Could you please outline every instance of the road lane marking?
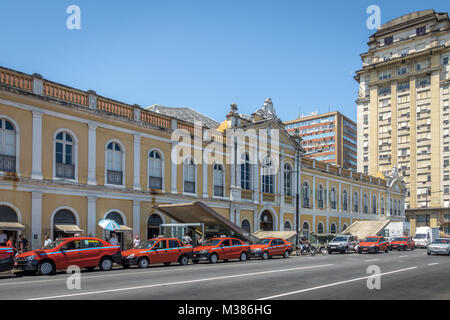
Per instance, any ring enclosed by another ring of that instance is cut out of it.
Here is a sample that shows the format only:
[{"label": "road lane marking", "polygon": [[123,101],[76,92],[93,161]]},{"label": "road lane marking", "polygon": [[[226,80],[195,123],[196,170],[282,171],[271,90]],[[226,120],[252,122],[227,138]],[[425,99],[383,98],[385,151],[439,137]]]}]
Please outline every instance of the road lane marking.
[{"label": "road lane marking", "polygon": [[71,294],[51,296],[46,297],[32,298],[27,300],[38,300],[57,299],[69,297],[79,296],[100,294],[105,293],[114,293],[122,291],[127,291],[167,286],[187,284],[194,283],[212,281],[220,280],[243,277],[260,275],[281,272],[300,270],[303,270],[333,266],[333,264],[326,264],[322,265],[319,265],[300,267],[257,272],[241,274],[209,278],[190,280],[156,284],[139,286],[122,288],[103,290],[86,292]]},{"label": "road lane marking", "polygon": [[368,259],[370,260],[366,260],[366,262],[376,261],[380,259]]},{"label": "road lane marking", "polygon": [[[273,299],[290,295],[316,290],[339,285],[366,279],[367,279],[374,276],[372,275],[368,276],[347,280],[333,283],[325,285],[299,290],[276,295],[257,299],[258,300],[266,300]],[[412,270],[417,268],[417,266],[393,271],[382,273],[378,276],[380,276],[407,271]]]},{"label": "road lane marking", "polygon": [[407,256],[409,255],[403,255],[399,256],[399,258],[409,257]]},{"label": "road lane marking", "polygon": [[440,263],[435,262],[437,263],[431,263],[427,265],[429,266],[436,265]]}]

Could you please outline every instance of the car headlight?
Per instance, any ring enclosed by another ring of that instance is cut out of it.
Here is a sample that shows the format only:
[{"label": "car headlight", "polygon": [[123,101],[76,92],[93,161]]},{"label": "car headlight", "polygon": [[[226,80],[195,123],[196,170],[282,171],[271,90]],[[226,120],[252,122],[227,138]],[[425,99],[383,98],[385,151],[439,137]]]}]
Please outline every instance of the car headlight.
[{"label": "car headlight", "polygon": [[127,259],[131,259],[134,258],[135,254],[131,254],[127,256]]},{"label": "car headlight", "polygon": [[36,256],[34,255],[30,255],[32,256],[28,256],[24,259],[26,259],[26,261],[33,261],[31,260],[35,259]]},{"label": "car headlight", "polygon": [[255,248],[257,249],[254,249],[251,251],[258,252],[263,250],[260,248]]}]

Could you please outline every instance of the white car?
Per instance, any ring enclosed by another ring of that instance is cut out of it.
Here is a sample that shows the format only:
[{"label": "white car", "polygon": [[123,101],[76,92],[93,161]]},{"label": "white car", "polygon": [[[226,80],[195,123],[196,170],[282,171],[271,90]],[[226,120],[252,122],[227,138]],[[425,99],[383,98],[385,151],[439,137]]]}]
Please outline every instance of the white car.
[{"label": "white car", "polygon": [[450,239],[442,238],[437,238],[439,239],[435,239],[432,243],[428,245],[427,249],[427,253],[428,255],[435,254],[440,255],[438,254],[450,255]]}]

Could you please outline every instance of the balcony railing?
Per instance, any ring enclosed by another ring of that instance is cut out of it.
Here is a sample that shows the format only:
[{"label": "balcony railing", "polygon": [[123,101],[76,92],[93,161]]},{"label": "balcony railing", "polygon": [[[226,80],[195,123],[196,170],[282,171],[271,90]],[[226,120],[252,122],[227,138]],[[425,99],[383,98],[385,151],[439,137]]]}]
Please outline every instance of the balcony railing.
[{"label": "balcony railing", "polygon": [[263,201],[268,202],[274,202],[275,200],[275,194],[269,193],[263,193]]},{"label": "balcony railing", "polygon": [[108,184],[119,185],[123,185],[123,172],[121,171],[107,170],[107,182]]},{"label": "balcony railing", "polygon": [[149,179],[149,188],[152,189],[157,189],[161,190],[162,188],[162,177],[158,177],[150,176]]},{"label": "balcony railing", "polygon": [[16,157],[14,156],[12,156],[0,154],[0,171],[9,172],[16,172]]},{"label": "balcony railing", "polygon": [[252,200],[253,198],[253,192],[252,190],[248,190],[242,189],[241,192],[241,199],[248,200]]},{"label": "balcony railing", "polygon": [[189,193],[195,193],[195,182],[184,181],[184,192]]},{"label": "balcony railing", "polygon": [[70,179],[74,179],[74,165],[72,164],[56,163],[56,176],[57,178]]},{"label": "balcony railing", "polygon": [[224,190],[223,186],[216,186],[215,184],[214,189],[214,196],[216,196],[223,197],[224,195]]}]

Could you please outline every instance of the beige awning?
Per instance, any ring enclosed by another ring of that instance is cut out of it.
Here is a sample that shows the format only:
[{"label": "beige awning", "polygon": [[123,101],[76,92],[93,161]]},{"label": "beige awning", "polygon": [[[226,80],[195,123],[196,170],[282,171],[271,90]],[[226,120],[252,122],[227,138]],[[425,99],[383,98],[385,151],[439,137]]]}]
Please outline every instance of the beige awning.
[{"label": "beige awning", "polygon": [[79,233],[83,232],[82,228],[81,230],[77,225],[55,225],[56,229],[57,229],[66,233]]},{"label": "beige awning", "polygon": [[221,226],[233,231],[245,239],[251,242],[257,241],[258,239],[217,212],[202,202],[196,201],[196,202],[180,204],[158,205],[152,206],[180,223],[203,223],[207,229],[209,227]]},{"label": "beige awning", "polygon": [[0,230],[11,231],[23,230],[25,227],[21,224],[17,222],[0,222]]},{"label": "beige awning", "polygon": [[115,230],[115,232],[122,232],[129,231],[133,231],[133,229],[125,225],[120,225],[120,229],[119,230]]}]

